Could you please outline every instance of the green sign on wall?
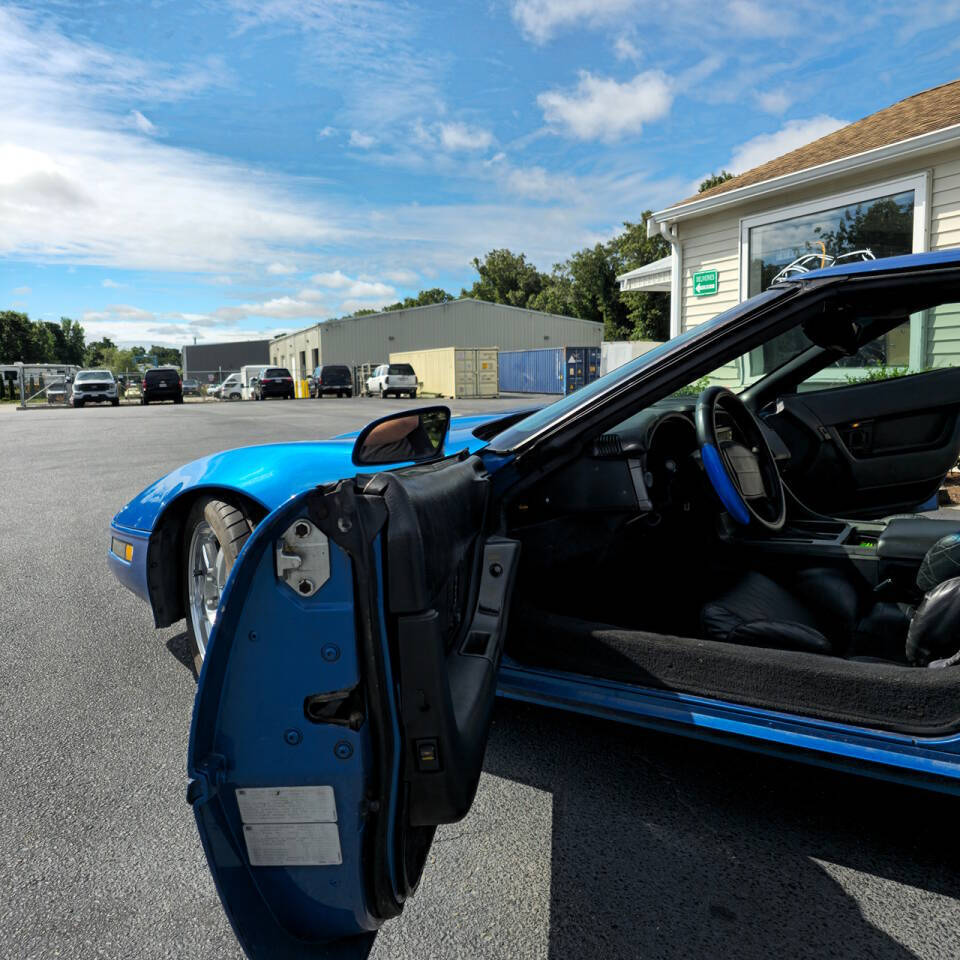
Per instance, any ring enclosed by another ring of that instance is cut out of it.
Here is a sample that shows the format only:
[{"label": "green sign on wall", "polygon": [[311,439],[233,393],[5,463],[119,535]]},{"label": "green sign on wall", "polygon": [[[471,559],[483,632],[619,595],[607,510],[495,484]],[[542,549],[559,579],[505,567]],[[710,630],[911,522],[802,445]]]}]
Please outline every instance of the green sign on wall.
[{"label": "green sign on wall", "polygon": [[693,290],[694,296],[700,297],[713,295],[717,293],[718,289],[718,274],[717,270],[709,270],[700,272],[693,274]]}]

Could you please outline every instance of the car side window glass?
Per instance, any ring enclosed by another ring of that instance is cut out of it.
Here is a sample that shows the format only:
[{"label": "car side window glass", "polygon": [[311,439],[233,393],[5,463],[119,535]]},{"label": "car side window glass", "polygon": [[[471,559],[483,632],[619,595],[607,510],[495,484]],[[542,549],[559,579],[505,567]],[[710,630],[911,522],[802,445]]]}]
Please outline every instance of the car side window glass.
[{"label": "car side window glass", "polygon": [[902,323],[863,345],[853,356],[843,357],[809,377],[798,388],[799,392],[810,392],[927,373],[945,368],[960,366],[960,302],[942,304],[912,314]]}]

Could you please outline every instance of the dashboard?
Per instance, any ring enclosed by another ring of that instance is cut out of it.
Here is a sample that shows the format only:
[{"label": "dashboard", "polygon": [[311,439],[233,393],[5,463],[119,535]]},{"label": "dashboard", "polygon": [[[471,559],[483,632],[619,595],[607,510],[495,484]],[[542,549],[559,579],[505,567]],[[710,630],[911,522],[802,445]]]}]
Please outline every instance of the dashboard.
[{"label": "dashboard", "polygon": [[690,513],[701,496],[703,482],[692,405],[687,410],[655,405],[627,420],[597,439],[584,455],[546,477],[517,508],[526,524],[568,513],[601,512],[656,515],[657,520],[671,513]]},{"label": "dashboard", "polygon": [[[653,523],[669,517],[686,517],[713,503],[701,465],[695,423],[695,398],[673,399],[654,404],[625,420],[596,439],[583,455],[543,479],[517,507],[523,513],[514,520],[529,523],[572,513],[613,513],[648,516]],[[738,432],[725,412],[717,411],[716,433],[720,444],[738,440]],[[778,462],[788,461],[790,455],[782,440],[760,419],[759,423]]]}]

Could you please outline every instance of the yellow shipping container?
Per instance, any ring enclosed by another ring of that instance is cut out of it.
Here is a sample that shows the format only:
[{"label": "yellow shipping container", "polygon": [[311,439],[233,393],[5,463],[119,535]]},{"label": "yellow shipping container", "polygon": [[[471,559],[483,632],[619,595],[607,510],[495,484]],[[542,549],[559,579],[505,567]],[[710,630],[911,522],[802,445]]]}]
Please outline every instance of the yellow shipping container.
[{"label": "yellow shipping container", "polygon": [[447,347],[390,353],[390,363],[407,363],[412,366],[418,378],[421,394],[449,398],[497,397],[498,393],[498,348],[466,348]]}]

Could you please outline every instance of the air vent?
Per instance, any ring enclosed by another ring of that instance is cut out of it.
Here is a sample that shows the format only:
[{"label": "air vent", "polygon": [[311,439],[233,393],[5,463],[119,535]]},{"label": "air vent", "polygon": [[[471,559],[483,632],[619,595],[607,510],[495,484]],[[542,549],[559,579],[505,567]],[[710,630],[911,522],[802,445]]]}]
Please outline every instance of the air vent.
[{"label": "air vent", "polygon": [[607,434],[600,437],[594,444],[594,456],[599,457],[618,457],[622,455],[622,444],[619,435],[613,434]]}]

